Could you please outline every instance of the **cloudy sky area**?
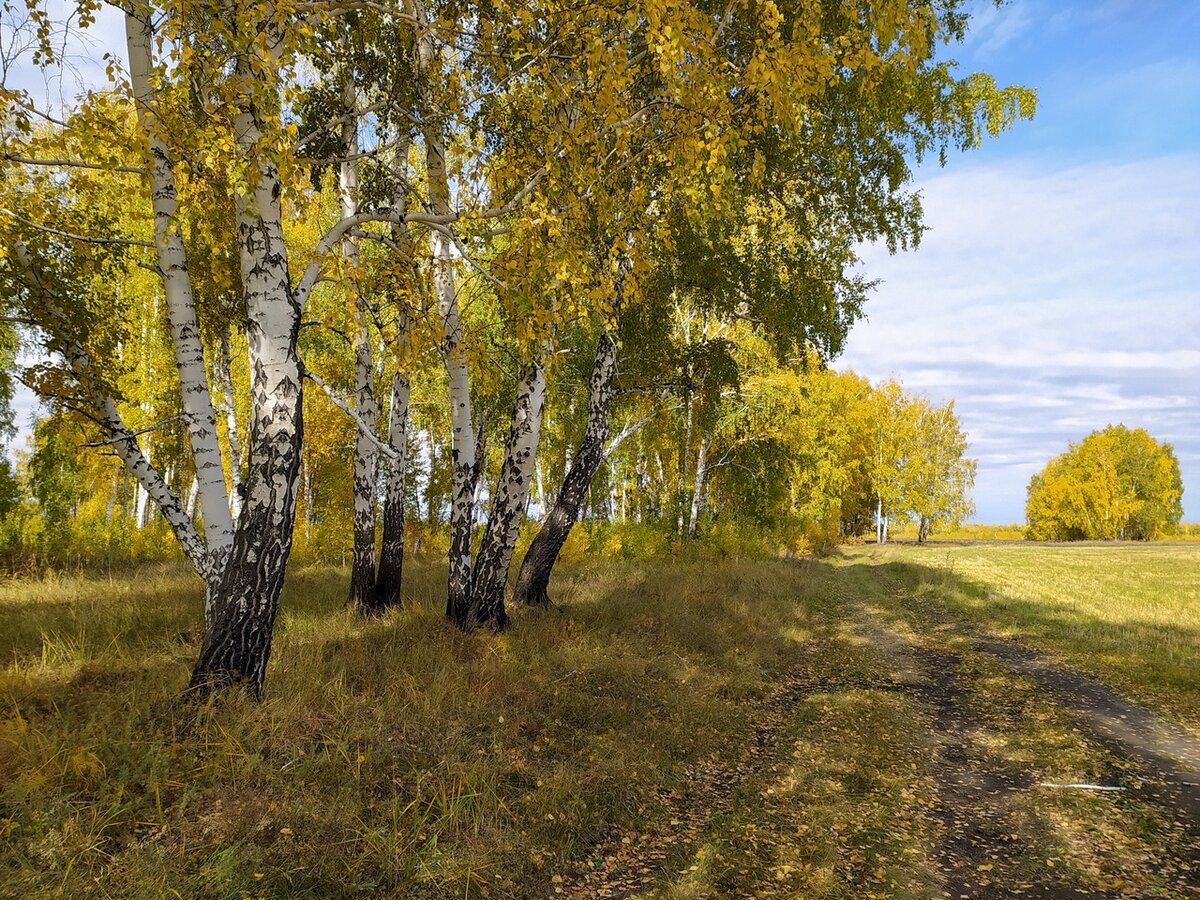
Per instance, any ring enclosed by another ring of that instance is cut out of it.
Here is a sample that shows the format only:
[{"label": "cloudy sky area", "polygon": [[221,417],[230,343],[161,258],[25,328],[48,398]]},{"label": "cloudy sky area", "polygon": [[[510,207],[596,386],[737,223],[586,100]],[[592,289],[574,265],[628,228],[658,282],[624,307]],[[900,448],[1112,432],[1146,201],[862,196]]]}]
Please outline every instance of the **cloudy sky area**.
[{"label": "cloudy sky area", "polygon": [[1200,57],[1194,39],[1200,32],[1200,3],[1169,0],[1015,0],[999,10],[983,0],[967,43],[951,53],[967,70],[988,70],[1000,81],[1038,88],[1039,115],[976,151],[923,166],[917,176],[930,229],[916,252],[894,256],[875,246],[864,250],[865,271],[882,282],[837,364],[876,378],[893,377],[939,401],[953,399],[979,464],[975,493],[977,522],[1023,521],[1025,488],[1030,476],[1070,442],[1112,422],[1141,427],[1173,444],[1183,468],[1185,519],[1200,520]]},{"label": "cloudy sky area", "polygon": [[[991,0],[979,0],[968,42],[951,50],[965,70],[988,70],[1000,81],[1038,88],[1039,115],[974,152],[952,156],[944,170],[931,162],[917,172],[929,230],[918,251],[895,256],[876,246],[863,249],[865,271],[882,282],[838,363],[874,378],[894,377],[939,401],[954,399],[979,464],[976,486],[977,522],[1022,521],[1028,477],[1068,443],[1112,422],[1141,427],[1174,445],[1183,467],[1185,519],[1200,520],[1200,51],[1200,4],[1191,0],[1014,0],[997,10]],[[46,84],[30,69],[15,77],[39,95],[70,96],[79,80],[96,85],[104,81],[100,50],[123,45],[120,18],[104,8],[92,49],[74,49],[79,78],[68,85]],[[20,425],[29,423],[33,398],[22,392]]]}]

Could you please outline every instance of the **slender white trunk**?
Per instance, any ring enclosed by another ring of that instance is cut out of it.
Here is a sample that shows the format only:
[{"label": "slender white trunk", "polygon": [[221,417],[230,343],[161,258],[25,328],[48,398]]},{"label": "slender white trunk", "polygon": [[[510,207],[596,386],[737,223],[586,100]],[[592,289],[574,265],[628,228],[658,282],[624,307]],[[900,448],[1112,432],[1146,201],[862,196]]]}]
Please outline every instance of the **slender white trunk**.
[{"label": "slender white trunk", "polygon": [[167,147],[158,136],[152,50],[154,37],[149,6],[125,12],[130,80],[139,123],[149,142],[149,168],[157,261],[162,278],[181,389],[181,398],[195,468],[200,505],[205,525],[205,539],[216,566],[220,566],[233,540],[233,522],[230,512],[218,436],[183,239],[173,169]]},{"label": "slender white trunk", "polygon": [[187,491],[185,505],[186,513],[189,517],[194,519],[196,514],[196,507],[198,496],[199,488],[197,476],[194,474]]},{"label": "slender white trunk", "polygon": [[232,377],[232,363],[230,330],[227,326],[222,333],[214,365],[214,380],[219,391],[219,399],[226,422],[229,447],[229,505],[232,518],[235,524],[240,514],[242,489],[242,459]]},{"label": "slender white trunk", "polygon": [[[140,530],[145,527],[148,496],[145,488],[139,479],[135,487],[134,516],[134,521],[136,529]],[[148,450],[145,459],[147,466],[149,466],[149,457]],[[137,473],[131,471],[136,477]]]},{"label": "slender white trunk", "polygon": [[694,422],[694,406],[689,391],[686,401],[687,408],[686,423],[683,441],[678,457],[678,465],[676,499],[677,511],[677,530],[681,540],[686,540],[685,521],[686,510],[685,505],[686,490],[685,486],[688,466],[688,453],[691,445]]},{"label": "slender white trunk", "polygon": [[699,443],[691,502],[688,531],[689,536],[693,538],[697,537],[699,517],[702,509],[706,471],[706,465],[708,445],[707,436],[702,436]]},{"label": "slender white trunk", "polygon": [[[433,291],[442,330],[441,352],[448,378],[451,434],[451,539],[449,558],[447,616],[459,624],[465,624],[471,589],[471,532],[474,516],[477,474],[475,437],[471,407],[469,378],[456,288],[451,238],[441,230],[431,227],[429,234]],[[427,202],[435,215],[448,215],[451,211],[449,185],[446,170],[445,134],[433,96],[435,51],[426,8],[420,0],[407,0],[406,9],[417,23],[416,76],[426,155]]]},{"label": "slender white trunk", "polygon": [[543,477],[543,465],[540,455],[536,458],[535,465],[535,470],[536,486],[538,502],[538,512],[537,519],[539,523],[544,522],[547,511],[547,505]]},{"label": "slender white trunk", "polygon": [[[348,232],[342,241],[342,250],[355,298],[355,406],[358,424],[353,463],[353,506],[354,557],[350,585],[349,603],[362,612],[370,611],[375,605],[372,599],[375,583],[375,496],[377,477],[379,439],[375,427],[377,415],[373,352],[369,309],[358,283],[359,248],[356,237]],[[344,72],[342,80],[342,99],[346,117],[342,130],[342,145],[345,158],[339,166],[339,192],[342,218],[350,218],[358,214],[358,141],[357,94],[350,72]]]}]

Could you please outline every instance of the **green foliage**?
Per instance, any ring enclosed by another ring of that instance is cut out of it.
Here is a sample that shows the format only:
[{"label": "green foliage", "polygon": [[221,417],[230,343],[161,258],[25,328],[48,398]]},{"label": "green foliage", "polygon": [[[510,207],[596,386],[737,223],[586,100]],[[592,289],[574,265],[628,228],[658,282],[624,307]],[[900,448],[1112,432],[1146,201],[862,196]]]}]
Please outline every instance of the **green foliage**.
[{"label": "green foliage", "polygon": [[37,502],[44,522],[50,529],[59,526],[74,514],[83,495],[83,486],[79,467],[72,449],[65,419],[61,417],[47,417],[39,420],[35,425],[33,437],[34,449],[27,466],[31,494]]},{"label": "green foliage", "polygon": [[1026,537],[1032,540],[1153,540],[1171,533],[1182,517],[1182,480],[1178,461],[1170,444],[1160,444],[1143,429],[1130,429],[1118,424],[1095,432],[1050,461],[1045,468],[1031,479],[1028,489]]},{"label": "green foliage", "polygon": [[7,457],[0,456],[0,522],[16,508],[20,502],[22,497],[21,487],[11,462]]}]

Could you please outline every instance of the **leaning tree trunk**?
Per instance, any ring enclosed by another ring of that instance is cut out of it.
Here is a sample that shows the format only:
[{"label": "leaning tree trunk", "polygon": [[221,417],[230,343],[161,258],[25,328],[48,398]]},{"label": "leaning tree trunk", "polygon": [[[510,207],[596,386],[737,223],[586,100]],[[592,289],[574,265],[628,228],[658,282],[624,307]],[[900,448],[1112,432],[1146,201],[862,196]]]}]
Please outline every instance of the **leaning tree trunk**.
[{"label": "leaning tree trunk", "polygon": [[584,434],[558,495],[541,528],[526,552],[519,571],[514,598],[516,602],[542,607],[550,605],[548,590],[551,571],[578,515],[593,477],[604,459],[617,366],[617,345],[615,332],[603,331],[599,337],[589,384],[588,416]]},{"label": "leaning tree trunk", "polygon": [[516,542],[528,501],[534,460],[536,456],[545,398],[544,370],[539,362],[529,366],[519,383],[502,465],[484,537],[474,568],[471,603],[468,615],[468,627],[484,627],[502,631],[508,620],[504,605],[504,595]]},{"label": "leaning tree trunk", "polygon": [[152,50],[154,35],[148,6],[137,12],[126,11],[125,21],[131,83],[139,124],[149,141],[149,169],[157,262],[163,284],[175,358],[179,374],[182,406],[196,472],[198,496],[205,528],[205,541],[216,568],[220,566],[233,540],[233,528],[217,431],[181,226],[174,173],[168,150],[158,135],[160,128],[155,112],[156,102],[151,73],[153,66]]},{"label": "leaning tree trunk", "polygon": [[[251,380],[250,450],[245,481],[245,500],[228,560],[213,593],[216,600],[187,693],[200,697],[238,685],[257,698],[261,696],[285,572],[292,543],[303,434],[302,371],[297,349],[301,310],[292,291],[282,221],[280,176],[273,160],[261,150],[262,122],[258,108],[249,103],[233,117],[241,153],[256,164],[252,185],[236,193],[235,206],[241,273],[248,315],[247,331]],[[247,60],[239,61],[237,74],[254,84],[256,77]]]},{"label": "leaning tree trunk", "polygon": [[921,515],[918,530],[918,543],[923,545],[927,541],[930,531],[930,522],[929,518]]}]

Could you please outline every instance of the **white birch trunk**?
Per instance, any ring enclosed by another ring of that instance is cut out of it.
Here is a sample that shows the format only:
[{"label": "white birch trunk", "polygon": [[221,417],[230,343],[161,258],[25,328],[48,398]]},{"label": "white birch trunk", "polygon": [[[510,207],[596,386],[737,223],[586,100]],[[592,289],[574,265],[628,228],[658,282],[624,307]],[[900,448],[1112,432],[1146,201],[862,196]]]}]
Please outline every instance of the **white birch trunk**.
[{"label": "white birch trunk", "polygon": [[230,342],[230,331],[227,326],[222,333],[214,365],[214,380],[219,391],[219,401],[226,421],[229,449],[229,505],[232,518],[235,524],[240,515],[242,488],[242,459],[232,377],[232,363]]},{"label": "white birch trunk", "polygon": [[[465,626],[471,591],[471,529],[474,517],[476,474],[476,445],[471,407],[469,379],[457,295],[451,238],[441,230],[431,227],[429,235],[434,298],[442,328],[441,351],[448,379],[450,410],[452,468],[447,616],[461,626]],[[427,201],[432,213],[441,217],[451,213],[449,185],[445,167],[445,134],[432,96],[433,90],[435,51],[427,12],[421,0],[407,0],[405,7],[417,24],[416,78],[426,155]]]},{"label": "white birch trunk", "polygon": [[188,517],[194,519],[196,514],[196,507],[198,496],[199,488],[197,476],[194,473],[186,495],[185,507]]},{"label": "white birch trunk", "polygon": [[149,142],[149,167],[157,259],[163,285],[181,388],[181,398],[197,479],[199,500],[205,526],[205,541],[218,568],[232,544],[233,528],[216,425],[181,228],[174,174],[167,148],[157,135],[152,48],[154,35],[148,6],[136,12],[126,11],[125,21],[131,85],[139,123]]},{"label": "white birch trunk", "polygon": [[688,530],[689,537],[693,539],[697,536],[698,530],[699,517],[702,510],[708,446],[707,436],[702,436],[699,443],[691,502]]},{"label": "white birch trunk", "polygon": [[218,588],[213,613],[188,690],[202,696],[214,690],[240,684],[255,697],[261,696],[286,565],[291,550],[300,467],[303,425],[302,368],[296,351],[301,311],[292,291],[282,222],[281,183],[275,163],[261,147],[266,115],[280,128],[274,85],[259,86],[263,71],[246,60],[239,60],[236,73],[249,86],[232,121],[240,152],[250,165],[249,182],[235,192],[235,212],[241,274],[248,316],[247,330],[251,383],[250,445],[243,507],[233,545]]},{"label": "white birch trunk", "polygon": [[[148,496],[147,491],[139,479],[135,487],[134,514],[134,521],[136,529],[140,531],[145,527]],[[149,465],[149,457],[147,452],[145,459],[148,467]]]},{"label": "white birch trunk", "polygon": [[[375,496],[378,460],[378,436],[375,431],[377,413],[372,342],[369,311],[358,284],[359,249],[356,237],[349,233],[342,239],[342,250],[355,296],[355,406],[358,424],[353,463],[353,517],[354,551],[348,602],[361,612],[370,612],[375,606],[372,597],[375,585]],[[342,99],[346,114],[341,137],[345,158],[339,166],[339,192],[341,212],[345,220],[358,214],[358,140],[357,95],[352,78],[347,71],[342,78]]]},{"label": "white birch trunk", "polygon": [[686,402],[687,406],[686,424],[684,436],[678,457],[677,487],[676,492],[677,520],[677,530],[681,540],[686,540],[685,521],[686,509],[685,504],[688,461],[688,453],[691,445],[694,421],[694,407],[689,390]]}]

